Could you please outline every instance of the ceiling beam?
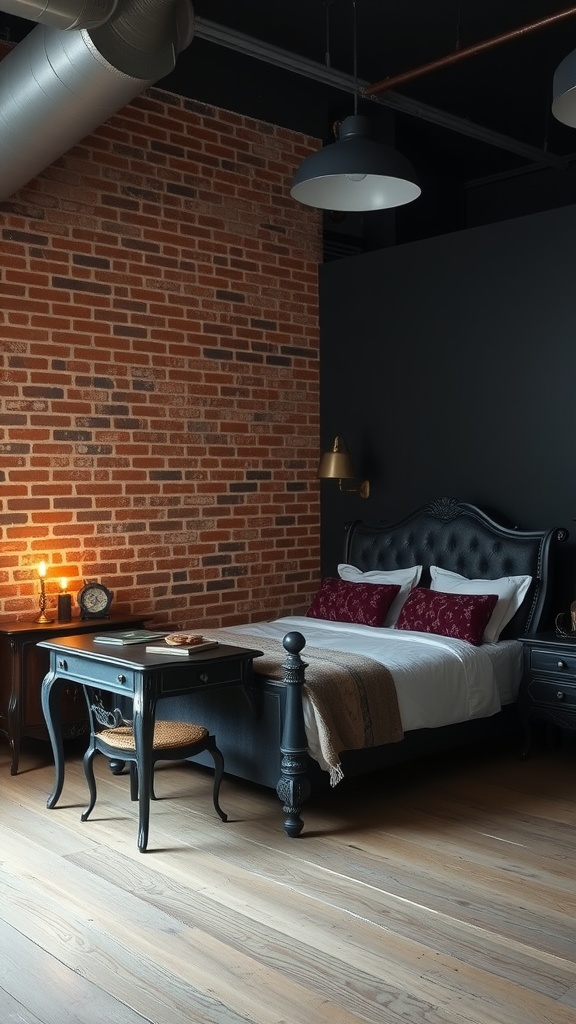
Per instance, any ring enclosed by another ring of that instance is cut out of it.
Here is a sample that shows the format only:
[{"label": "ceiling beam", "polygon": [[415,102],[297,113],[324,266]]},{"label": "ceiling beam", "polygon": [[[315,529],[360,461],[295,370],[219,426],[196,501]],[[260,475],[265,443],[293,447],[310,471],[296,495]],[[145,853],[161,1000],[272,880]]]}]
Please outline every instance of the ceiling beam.
[{"label": "ceiling beam", "polygon": [[[320,63],[290,52],[234,30],[197,16],[195,20],[195,37],[226,48],[329,86],[353,95],[370,84]],[[522,157],[530,163],[550,166],[558,170],[566,170],[570,164],[567,159],[508,136],[421,102],[391,91],[370,98],[372,102],[376,102],[397,112],[420,119]]]}]

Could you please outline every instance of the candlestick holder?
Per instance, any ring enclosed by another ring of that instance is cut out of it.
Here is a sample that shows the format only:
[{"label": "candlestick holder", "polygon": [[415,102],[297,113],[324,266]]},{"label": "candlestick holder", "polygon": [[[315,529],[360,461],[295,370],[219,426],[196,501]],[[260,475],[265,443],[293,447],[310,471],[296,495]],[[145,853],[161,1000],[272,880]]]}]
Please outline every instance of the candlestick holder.
[{"label": "candlestick holder", "polygon": [[46,599],[44,578],[40,576],[39,613],[33,621],[39,623],[46,623],[44,624],[52,623],[54,620],[46,615],[45,608],[46,610]]}]

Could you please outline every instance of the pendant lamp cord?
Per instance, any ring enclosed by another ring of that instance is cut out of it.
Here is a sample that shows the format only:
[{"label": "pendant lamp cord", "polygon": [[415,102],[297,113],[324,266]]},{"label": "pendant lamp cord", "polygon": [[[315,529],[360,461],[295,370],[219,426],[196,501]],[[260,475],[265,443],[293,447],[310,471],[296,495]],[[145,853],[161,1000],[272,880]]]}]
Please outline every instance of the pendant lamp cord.
[{"label": "pendant lamp cord", "polygon": [[358,80],[357,57],[357,21],[356,0],[352,0],[353,14],[353,66],[354,88],[354,115],[356,115],[358,110]]},{"label": "pendant lamp cord", "polygon": [[462,6],[459,2],[457,11],[456,30],[455,46],[454,48],[457,53],[460,49],[461,40],[460,37],[460,28],[461,24]]},{"label": "pendant lamp cord", "polygon": [[334,0],[325,0],[326,17],[325,21],[326,25],[325,54],[325,65],[328,69],[331,67],[330,44],[330,8]]}]

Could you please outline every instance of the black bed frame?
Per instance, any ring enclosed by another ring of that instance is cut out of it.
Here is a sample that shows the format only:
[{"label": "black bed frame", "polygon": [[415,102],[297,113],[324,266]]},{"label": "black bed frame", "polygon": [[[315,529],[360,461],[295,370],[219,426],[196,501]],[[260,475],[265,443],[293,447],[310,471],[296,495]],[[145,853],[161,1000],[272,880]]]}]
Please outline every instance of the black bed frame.
[{"label": "black bed frame", "polygon": [[557,546],[568,538],[567,530],[560,528],[543,531],[523,531],[497,522],[488,514],[475,506],[450,498],[442,498],[422,507],[401,521],[390,525],[368,526],[359,521],[347,524],[344,560],[362,570],[402,568],[416,564],[424,566],[420,586],[428,586],[430,581],[428,566],[435,565],[470,578],[493,579],[511,575],[532,575],[532,584],[522,606],[504,631],[502,639],[512,638],[538,631],[547,626],[553,600],[556,575]]},{"label": "black bed frame", "polygon": [[[429,566],[434,564],[471,578],[494,579],[508,575],[532,575],[532,584],[523,604],[503,633],[503,638],[519,637],[549,627],[553,620],[559,546],[569,537],[563,527],[542,531],[525,531],[501,524],[476,506],[445,497],[422,507],[404,519],[392,524],[368,525],[359,521],[347,524],[345,531],[344,561],[366,571],[373,569],[397,569],[419,564],[424,566],[420,585],[429,585]],[[283,805],[285,833],[295,838],[303,829],[300,809],[313,788],[327,787],[326,775],[307,754],[301,692],[305,679],[305,637],[295,631],[284,638],[285,657],[283,684],[255,675],[253,701],[247,702],[235,689],[218,698],[218,706],[206,695],[201,709],[194,698],[194,715],[202,714],[202,720],[216,736],[225,759],[226,772],[252,782],[275,788]],[[515,704],[492,717],[436,729],[408,731],[402,742],[374,748],[342,752],[341,759],[345,777],[357,776],[432,753],[475,742],[489,743],[516,727]]]}]

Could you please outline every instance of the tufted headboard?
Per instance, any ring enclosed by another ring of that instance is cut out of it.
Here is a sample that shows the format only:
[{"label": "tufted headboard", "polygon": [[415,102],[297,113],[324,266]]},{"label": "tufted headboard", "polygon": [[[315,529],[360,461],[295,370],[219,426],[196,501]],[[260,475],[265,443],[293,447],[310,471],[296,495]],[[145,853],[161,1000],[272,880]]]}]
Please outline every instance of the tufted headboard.
[{"label": "tufted headboard", "polygon": [[429,565],[436,565],[470,578],[493,579],[513,575],[532,575],[532,583],[522,605],[503,633],[502,639],[524,635],[550,626],[551,603],[554,596],[554,577],[558,546],[569,537],[566,529],[558,528],[542,531],[522,531],[499,524],[479,508],[452,498],[441,498],[421,507],[401,521],[391,524],[370,525],[357,521],[346,524],[344,561],[362,570],[403,568],[418,564],[424,566],[420,586],[429,586]]}]

